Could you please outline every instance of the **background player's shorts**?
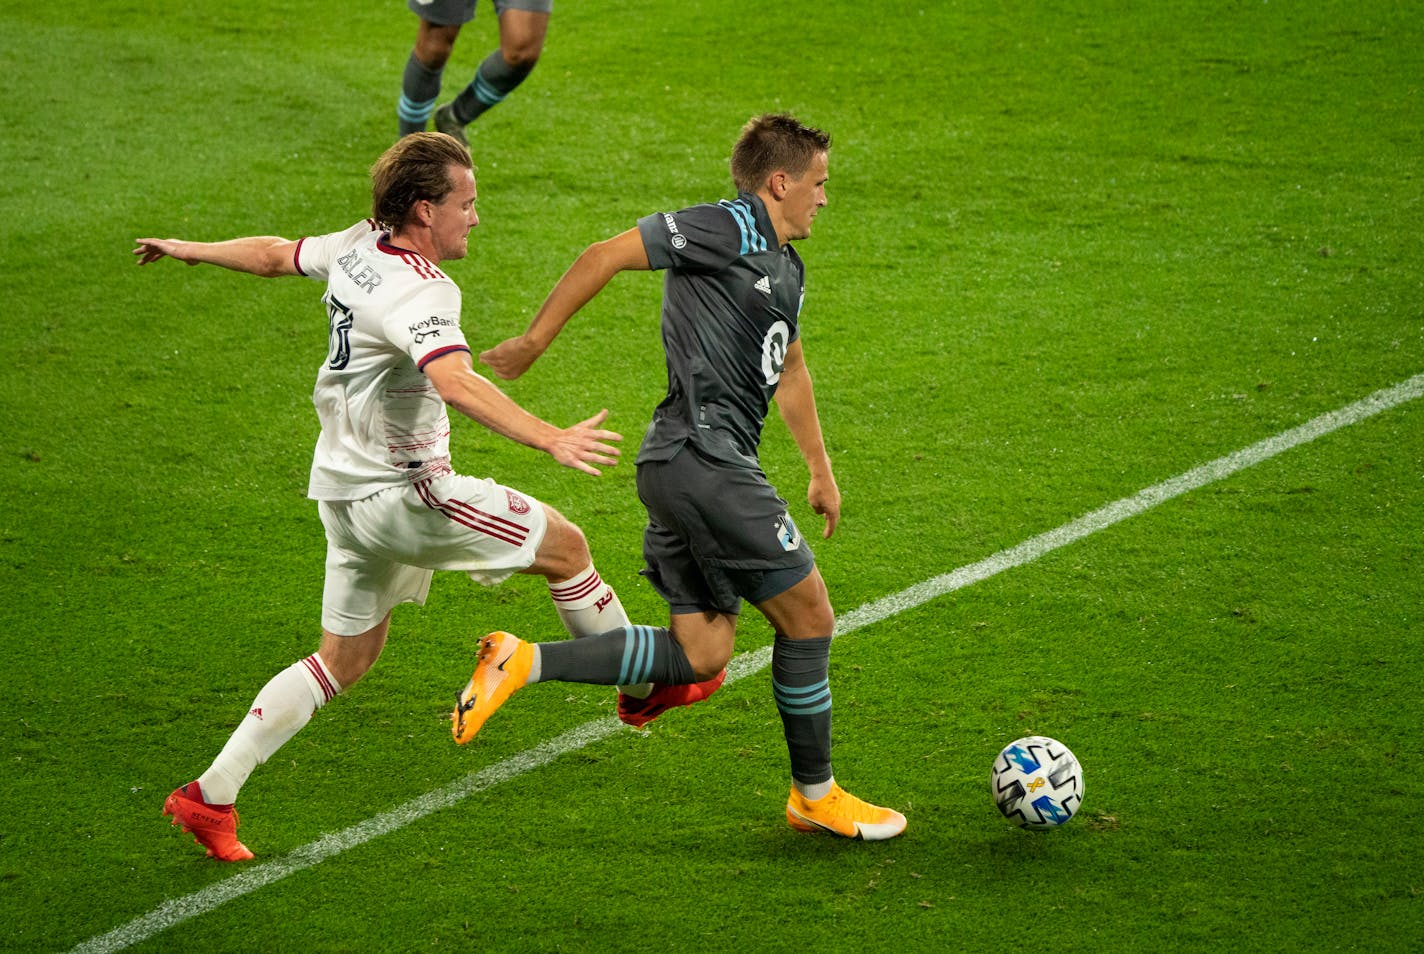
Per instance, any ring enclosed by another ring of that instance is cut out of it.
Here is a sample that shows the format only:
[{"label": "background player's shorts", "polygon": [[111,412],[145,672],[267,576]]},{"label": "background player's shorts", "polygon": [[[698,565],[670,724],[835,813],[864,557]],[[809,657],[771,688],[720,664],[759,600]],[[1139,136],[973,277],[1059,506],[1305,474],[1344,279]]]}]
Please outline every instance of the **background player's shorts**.
[{"label": "background player's shorts", "polygon": [[646,461],[637,465],[637,487],[650,519],[644,535],[644,556],[648,566],[643,573],[676,614],[712,610],[725,613],[739,613],[742,598],[755,605],[784,592],[810,575],[815,558],[789,515],[786,504],[760,470],[738,468],[705,459],[686,444],[670,461]]},{"label": "background player's shorts", "polygon": [[388,489],[358,501],[319,501],[319,509],[328,542],[322,617],[322,627],[337,635],[357,635],[374,627],[399,602],[425,602],[434,570],[459,570],[483,585],[494,585],[532,564],[546,529],[546,512],[538,501],[490,480],[448,473]]},{"label": "background player's shorts", "polygon": [[[422,18],[436,24],[445,25],[461,25],[470,21],[474,15],[477,0],[407,0],[408,7]],[[507,9],[515,9],[532,12],[552,13],[553,0],[494,0],[494,7],[497,14]]]}]

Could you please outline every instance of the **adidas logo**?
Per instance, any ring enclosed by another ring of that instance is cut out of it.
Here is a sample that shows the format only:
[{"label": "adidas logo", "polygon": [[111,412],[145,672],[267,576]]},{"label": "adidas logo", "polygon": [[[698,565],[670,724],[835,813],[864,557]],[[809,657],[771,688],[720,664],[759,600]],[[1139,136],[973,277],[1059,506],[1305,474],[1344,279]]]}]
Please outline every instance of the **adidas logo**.
[{"label": "adidas logo", "polygon": [[263,713],[261,707],[255,707],[250,710],[249,714],[259,720],[263,720]]},{"label": "adidas logo", "polygon": [[755,284],[755,289],[761,292],[769,297],[772,294],[769,276],[762,276]]}]

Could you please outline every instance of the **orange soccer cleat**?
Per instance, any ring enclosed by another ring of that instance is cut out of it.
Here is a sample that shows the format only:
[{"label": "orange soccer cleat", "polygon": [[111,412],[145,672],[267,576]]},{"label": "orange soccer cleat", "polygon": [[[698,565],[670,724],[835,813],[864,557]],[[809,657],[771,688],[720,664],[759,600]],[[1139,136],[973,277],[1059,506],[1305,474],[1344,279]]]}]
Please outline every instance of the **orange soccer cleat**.
[{"label": "orange soccer cleat", "polygon": [[533,663],[534,647],[506,632],[494,632],[481,639],[476,668],[464,690],[458,694],[456,707],[453,714],[452,736],[459,745],[472,740],[484,723],[515,691],[525,685]]},{"label": "orange soccer cleat", "polygon": [[831,791],[822,798],[812,801],[805,798],[793,786],[786,807],[787,822],[796,830],[805,832],[824,831],[850,838],[869,840],[882,840],[896,837],[905,830],[907,823],[904,815],[890,809],[872,805],[848,793],[833,783]]},{"label": "orange soccer cleat", "polygon": [[230,806],[213,806],[204,801],[198,782],[194,781],[173,791],[164,802],[163,815],[173,817],[172,824],[193,835],[196,843],[205,848],[208,856],[226,862],[246,861],[254,858],[253,853],[236,838],[236,830],[239,823],[237,812]]}]

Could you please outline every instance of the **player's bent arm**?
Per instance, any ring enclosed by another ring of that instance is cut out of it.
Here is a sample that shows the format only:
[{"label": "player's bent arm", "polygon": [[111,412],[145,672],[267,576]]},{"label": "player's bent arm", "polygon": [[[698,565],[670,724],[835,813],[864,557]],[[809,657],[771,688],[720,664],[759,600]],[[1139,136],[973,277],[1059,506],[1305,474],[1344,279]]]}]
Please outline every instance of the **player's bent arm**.
[{"label": "player's bent arm", "polygon": [[502,378],[513,379],[525,372],[547,349],[570,319],[601,291],[615,275],[624,270],[649,270],[650,262],[639,231],[636,227],[589,246],[557,282],[523,334],[507,340],[480,355],[480,360]]},{"label": "player's bent arm", "polygon": [[276,277],[299,274],[295,260],[295,252],[299,243],[277,236],[253,236],[218,242],[193,242],[175,239],[140,238],[133,254],[138,256],[138,264],[143,265],[164,257],[171,257],[191,265],[203,263],[266,277]]},{"label": "player's bent arm", "polygon": [[816,407],[811,375],[805,363],[801,343],[798,339],[789,348],[774,399],[783,420],[796,443],[809,471],[808,500],[814,512],[825,517],[826,523],[823,535],[829,539],[839,523],[841,505],[840,494],[825,445]]},{"label": "player's bent arm", "polygon": [[426,364],[422,369],[446,404],[495,433],[521,444],[547,453],[561,464],[594,475],[602,473],[593,464],[616,465],[620,451],[607,442],[622,440],[621,435],[598,428],[607,416],[607,410],[569,428],[559,428],[528,412],[491,382],[474,370],[468,352],[460,351],[444,355]]}]

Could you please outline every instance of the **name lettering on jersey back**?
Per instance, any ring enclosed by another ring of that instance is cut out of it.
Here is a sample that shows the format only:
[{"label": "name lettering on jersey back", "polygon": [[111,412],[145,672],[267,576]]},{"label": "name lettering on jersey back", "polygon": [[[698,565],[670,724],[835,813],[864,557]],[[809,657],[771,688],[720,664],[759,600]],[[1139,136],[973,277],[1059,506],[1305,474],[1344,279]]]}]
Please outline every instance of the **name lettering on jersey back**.
[{"label": "name lettering on jersey back", "polygon": [[358,287],[371,294],[375,288],[381,284],[383,279],[371,266],[361,264],[359,256],[355,250],[351,250],[336,261],[342,270]]}]

